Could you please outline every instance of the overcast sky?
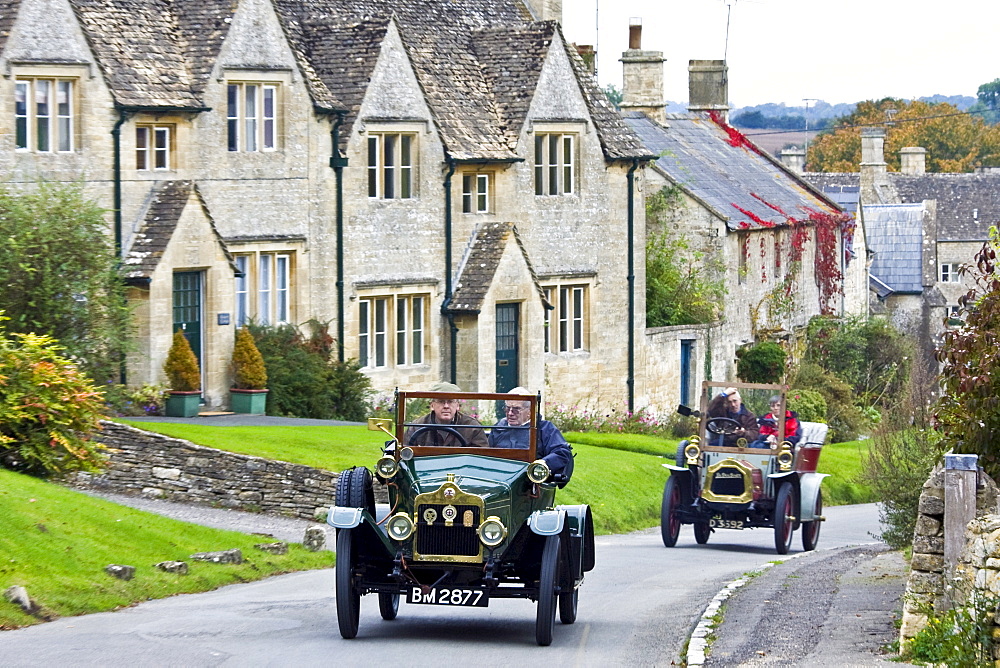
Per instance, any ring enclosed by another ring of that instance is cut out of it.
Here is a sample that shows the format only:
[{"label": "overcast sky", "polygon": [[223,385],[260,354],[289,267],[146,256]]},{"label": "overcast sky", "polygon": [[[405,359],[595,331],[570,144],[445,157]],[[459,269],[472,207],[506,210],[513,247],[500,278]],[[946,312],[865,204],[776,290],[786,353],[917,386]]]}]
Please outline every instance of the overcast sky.
[{"label": "overcast sky", "polygon": [[[622,85],[621,53],[628,48],[629,17],[642,18],[642,50],[662,51],[665,58],[665,99],[684,103],[687,98],[687,62],[692,59],[721,59],[726,55],[729,66],[729,100],[737,107],[773,102],[802,107],[804,98],[818,98],[832,104],[893,96],[907,99],[937,94],[975,96],[979,85],[1000,78],[1000,3],[995,0],[950,0],[936,4],[919,0],[734,0],[563,0],[563,29],[568,41],[598,46],[598,76],[600,84]],[[731,9],[727,54],[726,50],[727,9]]]}]

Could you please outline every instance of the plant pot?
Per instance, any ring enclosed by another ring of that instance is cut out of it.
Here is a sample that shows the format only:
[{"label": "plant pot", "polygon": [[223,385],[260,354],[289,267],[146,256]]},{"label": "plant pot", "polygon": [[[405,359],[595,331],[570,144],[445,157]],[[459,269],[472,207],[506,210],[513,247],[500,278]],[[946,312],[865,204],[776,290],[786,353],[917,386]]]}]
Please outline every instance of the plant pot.
[{"label": "plant pot", "polygon": [[261,415],[265,414],[266,402],[267,394],[269,390],[265,389],[258,390],[242,389],[237,389],[233,388],[231,391],[231,400],[230,407],[233,412],[246,414]]},{"label": "plant pot", "polygon": [[167,396],[165,411],[167,416],[174,417],[194,417],[198,415],[201,399],[201,391],[170,391]]}]

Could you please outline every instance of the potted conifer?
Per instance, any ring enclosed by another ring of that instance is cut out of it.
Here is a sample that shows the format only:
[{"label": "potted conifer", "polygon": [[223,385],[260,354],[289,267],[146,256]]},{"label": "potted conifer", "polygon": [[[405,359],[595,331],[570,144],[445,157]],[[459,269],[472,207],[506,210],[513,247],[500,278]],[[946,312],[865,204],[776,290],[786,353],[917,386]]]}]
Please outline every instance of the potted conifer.
[{"label": "potted conifer", "polygon": [[232,412],[260,415],[265,413],[267,392],[267,375],[263,357],[256,346],[252,335],[247,327],[242,327],[237,332],[232,356],[233,378],[233,386],[231,390],[231,408]]},{"label": "potted conifer", "polygon": [[200,371],[197,359],[187,339],[181,330],[176,330],[163,369],[166,374],[170,388],[166,403],[166,415],[174,417],[192,417],[197,416],[201,399],[200,382]]}]

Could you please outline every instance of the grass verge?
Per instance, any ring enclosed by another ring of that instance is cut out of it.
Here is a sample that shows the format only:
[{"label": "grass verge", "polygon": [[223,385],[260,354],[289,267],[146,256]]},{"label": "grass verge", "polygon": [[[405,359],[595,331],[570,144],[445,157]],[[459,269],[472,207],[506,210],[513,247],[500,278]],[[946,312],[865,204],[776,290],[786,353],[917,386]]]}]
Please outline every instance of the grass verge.
[{"label": "grass verge", "polygon": [[[230,584],[256,580],[282,573],[333,566],[334,558],[332,552],[308,552],[298,544],[290,544],[287,555],[273,555],[254,548],[255,543],[269,542],[273,539],[193,525],[97,499],[42,480],[0,469],[0,592],[14,585],[23,585],[48,617],[67,616],[112,610],[171,595],[206,591]],[[245,561],[239,566],[190,561],[192,553],[240,548]],[[33,624],[41,621],[0,598],[0,630]],[[171,560],[188,561],[189,575],[168,574],[153,567],[155,563]],[[136,570],[134,579],[124,582],[102,571],[109,564],[132,565]]]},{"label": "grass verge", "polygon": [[832,474],[822,482],[824,505],[831,506],[875,502],[874,494],[869,486],[860,482],[860,474],[865,464],[870,440],[864,440],[825,445],[822,450],[818,468],[818,472]]}]

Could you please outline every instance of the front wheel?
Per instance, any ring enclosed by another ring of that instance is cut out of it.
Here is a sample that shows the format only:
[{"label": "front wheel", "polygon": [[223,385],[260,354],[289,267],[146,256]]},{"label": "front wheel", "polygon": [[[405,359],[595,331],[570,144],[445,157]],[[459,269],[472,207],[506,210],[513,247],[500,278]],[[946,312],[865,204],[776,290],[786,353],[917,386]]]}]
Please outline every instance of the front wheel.
[{"label": "front wheel", "polygon": [[787,483],[781,486],[778,493],[774,512],[774,532],[775,546],[777,553],[783,555],[788,553],[792,540],[795,522],[794,509],[794,489],[791,484]]},{"label": "front wheel", "polygon": [[709,540],[712,530],[707,522],[696,522],[694,525],[694,533],[697,544],[706,544]]},{"label": "front wheel", "polygon": [[[822,522],[818,518],[810,522],[802,523],[802,546],[805,551],[811,551],[815,549],[818,541]],[[822,513],[822,492],[818,490],[815,508],[815,517],[820,517]]]},{"label": "front wheel", "polygon": [[360,602],[360,595],[353,581],[354,557],[352,529],[338,529],[337,534],[337,546],[336,555],[337,559],[335,571],[336,605],[339,630],[343,638],[352,639],[356,637],[359,626]]},{"label": "front wheel", "polygon": [[559,613],[560,621],[564,624],[572,624],[576,621],[577,615],[579,592],[579,588],[575,588],[570,592],[559,593]]},{"label": "front wheel", "polygon": [[536,640],[539,646],[547,646],[551,644],[556,608],[556,594],[555,590],[558,577],[560,538],[557,534],[546,538],[542,556],[539,580],[539,590],[537,606],[536,629]]},{"label": "front wheel", "polygon": [[383,619],[387,621],[392,621],[397,617],[400,597],[398,593],[394,594],[386,593],[379,593],[378,596],[380,613]]},{"label": "front wheel", "polygon": [[678,510],[681,504],[681,490],[675,477],[671,474],[665,485],[661,507],[661,537],[666,548],[675,546],[678,538],[681,524],[678,514]]}]

